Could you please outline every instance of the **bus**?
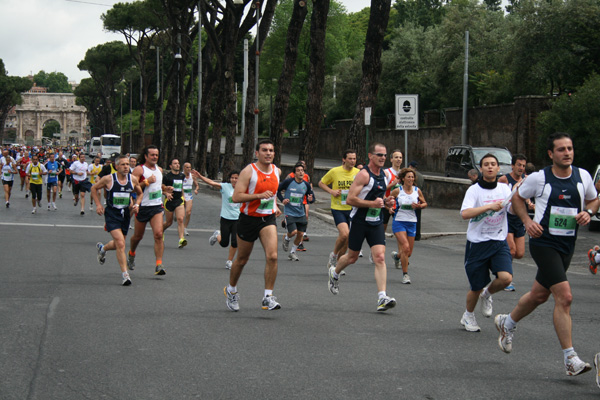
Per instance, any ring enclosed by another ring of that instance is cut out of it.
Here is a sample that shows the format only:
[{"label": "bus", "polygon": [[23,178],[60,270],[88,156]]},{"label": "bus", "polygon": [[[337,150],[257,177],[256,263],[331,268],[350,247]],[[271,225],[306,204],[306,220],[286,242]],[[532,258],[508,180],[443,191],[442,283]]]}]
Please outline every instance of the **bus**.
[{"label": "bus", "polygon": [[121,154],[121,140],[120,136],[108,134],[106,134],[99,137],[92,137],[89,152],[90,156],[95,157],[97,153],[101,153],[102,161],[103,161],[111,157],[114,153]]}]

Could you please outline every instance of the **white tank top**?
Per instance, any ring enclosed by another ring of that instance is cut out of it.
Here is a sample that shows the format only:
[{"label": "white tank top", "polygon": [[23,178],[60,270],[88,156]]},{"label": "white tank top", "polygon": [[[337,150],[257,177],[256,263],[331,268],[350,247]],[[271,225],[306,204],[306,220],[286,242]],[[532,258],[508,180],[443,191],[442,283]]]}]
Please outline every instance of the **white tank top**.
[{"label": "white tank top", "polygon": [[411,222],[417,222],[416,214],[412,207],[412,203],[418,203],[419,199],[418,194],[418,188],[415,186],[413,186],[413,191],[409,194],[403,191],[403,187],[399,186],[400,190],[397,197],[396,201],[398,205],[396,213],[394,218],[396,221]]},{"label": "white tank top", "polygon": [[144,178],[149,179],[153,174],[156,178],[156,181],[148,186],[144,188],[142,201],[141,206],[153,206],[162,205],[162,174],[157,165],[154,170],[149,168],[142,164]]}]

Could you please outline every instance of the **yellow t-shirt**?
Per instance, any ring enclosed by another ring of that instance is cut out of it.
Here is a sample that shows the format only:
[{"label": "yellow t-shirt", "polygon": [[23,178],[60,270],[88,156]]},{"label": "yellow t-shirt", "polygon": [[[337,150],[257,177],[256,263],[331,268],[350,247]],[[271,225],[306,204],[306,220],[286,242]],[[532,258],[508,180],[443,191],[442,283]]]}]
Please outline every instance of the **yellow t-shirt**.
[{"label": "yellow t-shirt", "polygon": [[97,183],[98,179],[98,173],[102,170],[103,166],[99,164],[97,167],[94,163],[90,167],[90,182],[93,184]]},{"label": "yellow t-shirt", "polygon": [[332,190],[342,189],[341,195],[336,197],[331,196],[331,209],[344,211],[351,210],[352,206],[345,204],[349,189],[359,171],[360,170],[354,167],[349,171],[343,168],[343,166],[339,166],[331,169],[320,181],[327,185],[331,185]]}]

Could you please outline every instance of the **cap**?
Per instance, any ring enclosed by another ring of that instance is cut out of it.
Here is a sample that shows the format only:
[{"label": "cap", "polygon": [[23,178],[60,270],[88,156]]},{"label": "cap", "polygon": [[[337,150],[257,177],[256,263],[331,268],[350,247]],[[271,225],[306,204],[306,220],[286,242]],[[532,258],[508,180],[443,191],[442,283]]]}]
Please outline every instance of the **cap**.
[{"label": "cap", "polygon": [[411,161],[408,165],[411,167],[417,167],[418,165],[417,161]]}]

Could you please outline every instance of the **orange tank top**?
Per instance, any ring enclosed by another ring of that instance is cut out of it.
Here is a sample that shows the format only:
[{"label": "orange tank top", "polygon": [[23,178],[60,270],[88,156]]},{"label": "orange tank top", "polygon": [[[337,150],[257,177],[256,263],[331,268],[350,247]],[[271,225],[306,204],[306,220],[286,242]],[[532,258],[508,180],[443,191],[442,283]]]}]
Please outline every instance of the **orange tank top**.
[{"label": "orange tank top", "polygon": [[240,211],[248,216],[261,217],[267,216],[276,213],[276,195],[279,184],[279,172],[275,165],[271,165],[271,170],[269,173],[265,173],[259,170],[255,163],[251,164],[252,174],[246,193],[249,194],[253,194],[262,193],[266,191],[270,191],[274,194],[271,198],[253,200],[249,202],[242,203]]}]

